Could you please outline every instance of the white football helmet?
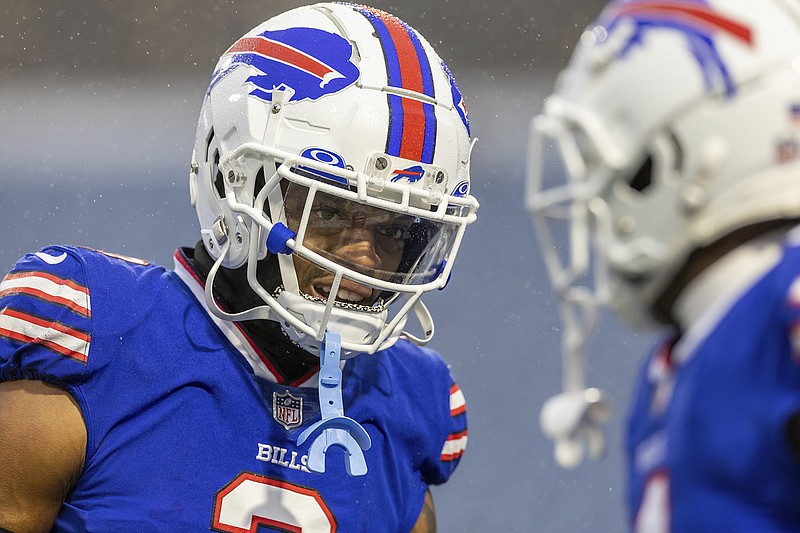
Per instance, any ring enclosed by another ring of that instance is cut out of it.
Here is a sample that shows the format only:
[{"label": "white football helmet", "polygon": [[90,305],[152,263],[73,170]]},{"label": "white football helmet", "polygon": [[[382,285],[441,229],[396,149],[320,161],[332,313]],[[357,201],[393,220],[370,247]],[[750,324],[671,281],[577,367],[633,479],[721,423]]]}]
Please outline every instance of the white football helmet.
[{"label": "white football helmet", "polygon": [[532,121],[527,200],[554,288],[561,298],[565,329],[565,389],[577,391],[584,385],[580,353],[592,326],[596,305],[607,303],[633,325],[655,317],[652,309],[694,250],[709,245],[740,228],[767,221],[800,218],[800,3],[795,0],[763,0],[755,3],[736,0],[680,0],[664,1],[622,0],[609,3],[593,26],[585,31],[567,68],[559,75],[554,94],[546,99],[543,113]]},{"label": "white football helmet", "polygon": [[[419,298],[423,293],[446,286],[466,226],[475,220],[478,203],[469,193],[471,143],[466,108],[452,75],[425,39],[402,21],[377,9],[351,4],[322,3],[290,10],[263,23],[235,42],[219,59],[204,101],[197,130],[190,175],[191,200],[198,213],[203,242],[215,262],[206,284],[206,302],[217,316],[230,320],[268,319],[278,321],[293,341],[315,354],[326,329],[341,334],[343,357],[390,347],[402,333],[421,344],[433,335],[433,321]],[[215,304],[213,281],[220,267],[234,269],[245,266],[249,284],[265,304],[236,314],[224,311]],[[403,330],[409,312],[414,309],[424,333],[420,338]],[[261,275],[266,264],[271,275]]]}]

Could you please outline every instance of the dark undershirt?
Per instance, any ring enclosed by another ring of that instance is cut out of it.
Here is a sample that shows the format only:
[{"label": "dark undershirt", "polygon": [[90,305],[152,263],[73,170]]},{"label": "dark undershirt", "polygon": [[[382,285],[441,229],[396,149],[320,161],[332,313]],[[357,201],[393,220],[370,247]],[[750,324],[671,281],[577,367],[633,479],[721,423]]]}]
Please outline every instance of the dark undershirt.
[{"label": "dark undershirt", "polygon": [[[279,323],[271,320],[248,320],[239,322],[249,337],[270,361],[279,374],[277,377],[279,382],[289,384],[304,380],[314,374],[319,368],[319,359],[315,354],[311,354],[292,342],[285,333]],[[235,313],[266,304],[254,291],[246,280],[246,265],[234,270],[220,268],[214,283],[214,293],[223,308],[228,312]],[[205,282],[214,262],[200,241],[194,249],[184,248],[184,252]],[[270,293],[276,287],[270,287],[265,273],[263,280],[260,272],[270,266],[277,268],[275,263],[259,270],[259,280]]]}]

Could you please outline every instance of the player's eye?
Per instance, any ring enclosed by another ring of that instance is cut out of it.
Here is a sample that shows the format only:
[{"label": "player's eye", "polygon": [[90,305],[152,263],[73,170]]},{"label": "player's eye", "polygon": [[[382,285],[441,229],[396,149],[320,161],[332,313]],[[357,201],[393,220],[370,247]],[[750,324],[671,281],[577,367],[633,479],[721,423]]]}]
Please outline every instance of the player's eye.
[{"label": "player's eye", "polygon": [[330,221],[343,219],[344,217],[340,210],[336,208],[329,206],[322,205],[316,207],[312,210],[312,214],[318,218],[324,221]]},{"label": "player's eye", "polygon": [[386,225],[378,227],[377,232],[382,236],[389,239],[399,241],[407,240],[410,236],[410,233],[408,229],[402,226],[396,225]]}]

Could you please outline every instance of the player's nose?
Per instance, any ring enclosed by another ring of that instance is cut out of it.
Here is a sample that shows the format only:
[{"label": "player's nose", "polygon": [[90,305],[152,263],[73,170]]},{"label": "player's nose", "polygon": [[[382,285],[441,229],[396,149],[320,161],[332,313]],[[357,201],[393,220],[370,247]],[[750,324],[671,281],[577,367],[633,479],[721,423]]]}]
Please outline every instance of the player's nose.
[{"label": "player's nose", "polygon": [[343,231],[340,247],[335,254],[353,263],[363,267],[372,269],[381,267],[381,259],[377,252],[375,247],[376,237],[374,232],[374,228],[367,226],[365,217],[355,217],[352,222],[351,226]]}]

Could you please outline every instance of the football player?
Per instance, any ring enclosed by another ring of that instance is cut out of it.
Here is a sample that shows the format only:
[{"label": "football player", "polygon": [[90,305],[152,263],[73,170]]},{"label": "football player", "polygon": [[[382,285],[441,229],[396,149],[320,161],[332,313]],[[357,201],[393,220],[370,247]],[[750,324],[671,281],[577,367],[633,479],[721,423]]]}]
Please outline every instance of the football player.
[{"label": "football player", "polygon": [[[470,132],[463,98],[449,70],[423,37],[392,15],[363,5],[323,3],[291,10],[261,24],[233,44],[220,58],[203,101],[190,168],[189,189],[202,228],[197,246],[176,251],[173,271],[138,259],[78,247],[52,246],[22,258],[0,284],[0,525],[14,531],[179,531],[434,532],[435,516],[429,486],[447,481],[467,446],[465,399],[440,355],[422,346],[433,336],[433,321],[419,297],[446,285],[466,226],[475,220],[478,203],[469,193]],[[406,327],[412,311],[419,323]]]},{"label": "football player", "polygon": [[585,34],[533,127],[528,203],[538,229],[543,252],[565,319],[565,392],[543,406],[542,428],[556,440],[556,454],[562,465],[575,466],[587,450],[595,455],[603,450],[598,425],[607,414],[603,392],[584,388],[580,357],[598,305],[606,304],[635,326],[660,326],[665,335],[642,365],[628,418],[627,447],[630,523],[635,532],[800,532],[800,233],[796,228],[800,211],[800,1],[674,0],[610,2]]}]

